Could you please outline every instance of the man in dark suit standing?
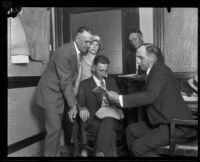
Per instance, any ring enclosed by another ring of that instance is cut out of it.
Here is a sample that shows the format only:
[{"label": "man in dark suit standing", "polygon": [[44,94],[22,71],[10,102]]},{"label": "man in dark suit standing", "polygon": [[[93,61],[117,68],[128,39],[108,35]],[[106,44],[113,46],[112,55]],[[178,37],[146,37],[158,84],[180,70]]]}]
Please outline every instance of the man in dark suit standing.
[{"label": "man in dark suit standing", "polygon": [[[116,147],[116,131],[121,129],[122,128],[121,121],[123,120],[116,119],[107,115],[105,118],[100,119],[95,115],[96,113],[101,107],[108,106],[109,104],[104,94],[100,94],[93,92],[93,89],[98,86],[102,86],[106,87],[107,90],[111,90],[119,92],[117,85],[114,79],[107,77],[107,73],[109,64],[109,59],[103,55],[99,55],[94,58],[92,70],[93,74],[92,77],[82,81],[79,86],[78,94],[77,96],[78,102],[81,108],[80,109],[80,118],[84,121],[84,125],[88,133],[92,134],[92,135],[96,136],[95,155],[95,156],[99,157],[110,156],[108,157],[113,157],[117,156]],[[83,155],[86,156],[88,155]]]},{"label": "man in dark suit standing", "polygon": [[[147,105],[146,109],[148,118],[148,121],[142,121],[134,124],[130,124],[126,129],[127,142],[129,149],[133,154],[135,156],[140,156],[153,157],[160,156],[156,152],[156,148],[170,144],[169,143],[169,125],[172,119],[176,118],[179,119],[184,119],[188,120],[192,119],[192,114],[186,105],[182,97],[175,78],[173,73],[170,68],[158,60],[158,54],[159,52],[155,46],[151,44],[143,44],[137,50],[137,56],[140,62],[139,63],[142,69],[146,71],[147,75],[145,89],[144,91],[133,94],[127,95],[119,95],[114,92],[108,92],[107,94],[110,101],[117,103],[122,107],[126,108]],[[184,128],[180,126],[177,130],[177,141],[189,137],[196,135],[196,131],[190,128]]]},{"label": "man in dark suit standing", "polygon": [[60,47],[55,51],[51,57],[47,66],[39,82],[36,93],[36,101],[39,106],[43,108],[45,116],[45,126],[47,133],[45,139],[44,156],[57,156],[57,148],[59,141],[61,129],[61,120],[63,115],[64,109],[64,105],[65,101],[66,101],[70,109],[68,113],[70,121],[73,122],[77,112],[77,106],[76,108],[77,103],[76,96],[76,81],[78,76],[79,70],[79,58],[83,53],[87,53],[87,49],[89,48],[92,37],[92,31],[85,27],[80,27],[77,31],[75,41],[67,43]]}]

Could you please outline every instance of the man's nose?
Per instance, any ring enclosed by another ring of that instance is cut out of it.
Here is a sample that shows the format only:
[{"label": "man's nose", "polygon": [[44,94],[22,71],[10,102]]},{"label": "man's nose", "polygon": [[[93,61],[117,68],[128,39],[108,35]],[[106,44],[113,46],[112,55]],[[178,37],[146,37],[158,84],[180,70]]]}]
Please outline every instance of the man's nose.
[{"label": "man's nose", "polygon": [[103,72],[103,77],[107,77],[107,73],[105,72]]},{"label": "man's nose", "polygon": [[90,47],[90,43],[91,42],[87,43],[87,47],[89,48]]}]

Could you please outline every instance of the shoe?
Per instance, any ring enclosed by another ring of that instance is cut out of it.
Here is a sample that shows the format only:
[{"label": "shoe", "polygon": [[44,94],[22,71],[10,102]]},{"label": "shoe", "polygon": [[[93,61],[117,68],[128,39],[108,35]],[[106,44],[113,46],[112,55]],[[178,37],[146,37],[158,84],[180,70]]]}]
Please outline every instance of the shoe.
[{"label": "shoe", "polygon": [[96,155],[96,157],[105,157],[105,154],[102,152],[98,152]]},{"label": "shoe", "polygon": [[81,150],[81,157],[88,157],[88,153],[87,150],[83,150],[85,149]]}]

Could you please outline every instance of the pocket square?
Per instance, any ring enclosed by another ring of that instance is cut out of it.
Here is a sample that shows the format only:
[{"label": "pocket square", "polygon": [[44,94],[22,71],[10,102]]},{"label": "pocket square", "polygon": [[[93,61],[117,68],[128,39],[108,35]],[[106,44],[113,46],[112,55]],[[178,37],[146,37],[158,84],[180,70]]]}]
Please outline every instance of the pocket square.
[{"label": "pocket square", "polygon": [[102,119],[106,117],[112,117],[118,120],[122,119],[124,118],[124,114],[123,114],[122,110],[119,109],[114,107],[101,107],[100,110],[99,108],[95,114],[99,119]]}]

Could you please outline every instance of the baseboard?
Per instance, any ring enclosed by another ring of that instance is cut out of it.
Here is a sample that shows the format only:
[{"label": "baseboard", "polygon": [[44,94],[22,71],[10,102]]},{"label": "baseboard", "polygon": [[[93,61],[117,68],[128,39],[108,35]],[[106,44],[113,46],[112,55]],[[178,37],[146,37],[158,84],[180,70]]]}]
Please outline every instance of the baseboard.
[{"label": "baseboard", "polygon": [[8,146],[8,153],[7,153],[8,155],[19,150],[24,148],[35,143],[44,139],[46,134],[46,131],[44,131],[38,134],[27,138],[17,142]]}]

